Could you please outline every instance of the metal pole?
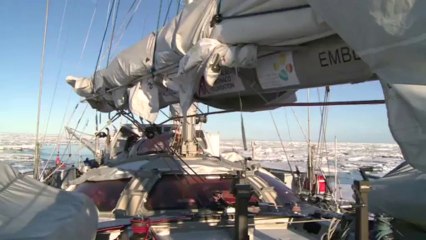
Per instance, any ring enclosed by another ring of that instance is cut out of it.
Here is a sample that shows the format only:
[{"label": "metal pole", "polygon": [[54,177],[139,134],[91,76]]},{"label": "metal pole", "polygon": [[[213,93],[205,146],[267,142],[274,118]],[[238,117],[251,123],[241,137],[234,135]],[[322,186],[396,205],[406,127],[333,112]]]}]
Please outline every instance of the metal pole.
[{"label": "metal pole", "polygon": [[40,117],[41,109],[42,93],[43,85],[44,73],[45,57],[46,39],[48,26],[49,0],[46,0],[45,21],[43,39],[43,43],[41,61],[41,67],[39,85],[38,107],[37,116],[36,130],[35,143],[35,150],[34,167],[34,171],[33,175],[34,179],[39,179],[40,169],[39,170],[40,164],[40,146],[39,137]]},{"label": "metal pole", "polygon": [[316,179],[314,174],[313,163],[313,158],[315,150],[315,146],[313,145],[309,147],[308,154],[307,173],[308,180],[309,184],[309,195],[312,195],[314,191],[313,186],[316,182]]},{"label": "metal pole", "polygon": [[355,195],[356,197],[356,202],[357,206],[356,211],[356,226],[355,239],[358,240],[368,240],[369,238],[369,231],[368,208],[368,193],[369,193],[371,189],[369,181],[354,181],[354,185],[356,193]]},{"label": "metal pole", "polygon": [[251,186],[247,184],[237,184],[235,185],[236,205],[235,228],[235,240],[247,240],[249,239],[248,230],[248,204],[251,194]]}]

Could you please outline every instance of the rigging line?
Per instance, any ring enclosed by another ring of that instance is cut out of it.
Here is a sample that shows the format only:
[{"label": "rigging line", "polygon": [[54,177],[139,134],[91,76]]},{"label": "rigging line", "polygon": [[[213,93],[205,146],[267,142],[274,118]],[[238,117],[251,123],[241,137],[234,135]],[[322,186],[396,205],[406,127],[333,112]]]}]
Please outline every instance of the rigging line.
[{"label": "rigging line", "polygon": [[159,110],[160,112],[161,113],[167,118],[170,118],[162,109]]},{"label": "rigging line", "polygon": [[[62,121],[56,140],[56,148],[53,148],[51,153],[44,166],[43,167],[41,174],[41,176],[43,176],[47,166],[51,159],[52,159],[54,152],[59,151],[60,142],[60,138],[62,134],[62,132],[64,128],[65,120],[67,111],[69,106],[71,95],[72,92],[70,92],[68,96],[68,100],[66,105],[64,114],[62,120]],[[72,117],[79,105],[80,104],[77,104],[74,109],[74,110],[71,115],[71,117]]]},{"label": "rigging line", "polygon": [[[42,171],[39,176],[39,178],[40,180],[43,176],[49,163],[52,159],[54,153],[56,149],[59,154],[60,146],[59,141],[62,134],[63,128],[64,130],[64,124],[67,110],[70,101],[68,101],[66,108],[66,110],[64,113],[64,115],[62,121],[62,125],[57,137],[57,147],[53,149],[42,170]],[[68,122],[69,123],[72,117],[75,113],[79,105],[77,103],[72,113],[71,114],[69,119]],[[69,94],[69,98],[68,100],[70,100],[71,94]],[[61,158],[63,158],[64,154],[63,154]],[[65,148],[64,153],[66,150]]]},{"label": "rigging line", "polygon": [[[84,109],[81,115],[76,124],[75,128],[73,129],[74,133],[77,129],[87,109],[89,105],[90,104],[86,104]],[[62,155],[61,156],[62,159],[64,157],[67,150],[70,149],[70,144],[72,140],[72,136],[71,135],[65,149],[64,150]]]},{"label": "rigging line", "polygon": [[336,106],[357,105],[365,105],[384,104],[386,100],[361,100],[359,101],[343,101],[323,102],[299,102],[293,103],[273,104],[269,104],[266,106],[271,107],[301,107],[312,106],[310,107],[319,106]]},{"label": "rigging line", "polygon": [[288,118],[287,109],[284,108],[286,122],[287,130],[290,142],[291,141],[293,141],[291,135],[290,127],[289,125]]},{"label": "rigging line", "polygon": [[83,58],[84,53],[86,50],[87,42],[89,39],[90,32],[92,31],[93,22],[94,22],[96,14],[96,12],[98,8],[98,1],[96,1],[95,8],[93,11],[92,16],[90,19],[89,28],[87,30],[86,37],[84,39],[83,48],[81,49],[80,58],[78,63],[77,66],[80,65],[81,61]]},{"label": "rigging line", "polygon": [[176,15],[178,15],[180,10],[181,1],[179,0],[177,0],[177,8]]},{"label": "rigging line", "polygon": [[305,140],[305,142],[308,142],[308,140],[305,133],[303,128],[299,121],[299,120],[296,113],[293,108],[290,107],[291,110],[293,114],[294,118],[295,118],[298,125]]},{"label": "rigging line", "polygon": [[[293,140],[291,136],[291,132],[289,124],[288,117],[287,109],[284,109],[285,114],[285,118],[286,122],[287,130],[290,142],[293,142]],[[291,151],[293,155],[295,154],[295,150],[293,148]]]},{"label": "rigging line", "polygon": [[[322,149],[321,148],[321,143],[323,131],[324,118],[324,114],[325,106],[321,106],[323,107],[320,107],[320,116],[321,116],[320,120],[320,124],[318,138],[317,142],[318,148],[316,150],[316,154],[319,159],[319,156]],[[324,96],[324,102],[326,102],[326,93]],[[318,92],[318,96],[319,96],[319,92]],[[318,88],[317,87],[317,92],[318,90]],[[315,167],[317,167],[316,165]]]},{"label": "rigging line", "polygon": [[165,17],[163,22],[163,26],[166,24],[168,17],[171,7],[172,3],[172,0],[169,0],[169,2]]},{"label": "rigging line", "polygon": [[198,107],[198,104],[193,104],[195,107],[200,113],[200,115],[204,114],[200,107]]},{"label": "rigging line", "polygon": [[[109,45],[108,49],[107,62],[107,66],[109,65],[110,61],[111,50],[112,44],[114,37],[116,24],[117,20],[118,12],[120,5],[120,0],[117,0],[117,3],[115,5],[114,19],[112,27],[112,31]],[[113,7],[114,9],[114,6]]]},{"label": "rigging line", "polygon": [[65,4],[63,9],[62,14],[59,30],[58,38],[57,39],[55,51],[56,53],[58,52],[59,44],[60,41],[62,36],[63,26],[64,21],[65,17],[68,4],[68,0],[65,0]]},{"label": "rigging line", "polygon": [[160,26],[161,16],[162,10],[163,0],[160,0],[159,9],[157,19],[156,31],[158,34],[158,30]]},{"label": "rigging line", "polygon": [[[321,153],[321,151],[323,151],[327,152],[326,149],[326,130],[327,122],[328,110],[327,106],[322,106],[321,111],[320,129],[319,130],[318,143],[317,141],[318,146],[316,155],[319,157]],[[329,88],[327,87],[326,86],[324,94],[324,98],[323,102],[325,103],[328,102],[329,96]],[[329,166],[328,162],[327,160],[327,165],[329,169]],[[321,163],[317,163],[316,165],[320,164]]]},{"label": "rigging line", "polygon": [[[326,136],[327,132],[328,120],[329,112],[329,108],[326,106],[324,106],[324,117],[323,134],[323,138],[322,140],[323,144],[323,148],[326,154],[328,169],[330,169],[329,163],[328,160],[328,155],[327,142],[327,138]],[[328,101],[330,97],[330,92],[329,87],[326,87],[325,92],[326,90],[327,97],[325,101]]]},{"label": "rigging line", "polygon": [[114,2],[116,1],[112,0],[109,0],[108,5],[106,18],[105,20],[107,25],[109,21],[109,17],[108,13],[112,10],[115,3]]},{"label": "rigging line", "polygon": [[243,18],[257,16],[261,15],[277,13],[291,11],[303,9],[307,8],[311,8],[309,4],[304,4],[306,5],[301,5],[297,6],[287,7],[279,9],[270,10],[261,12],[251,13],[238,15],[232,16],[221,16],[220,20],[225,20]]},{"label": "rigging line", "polygon": [[77,66],[79,66],[82,60],[87,44],[88,40],[92,27],[97,10],[98,5],[98,1],[96,1],[95,7],[93,12],[91,18],[89,25],[88,30],[86,34],[83,46]]},{"label": "rigging line", "polygon": [[163,0],[160,0],[159,9],[157,19],[157,24],[156,28],[154,44],[152,64],[151,71],[152,76],[154,76],[155,71],[156,73],[155,64],[156,57],[157,44],[159,29],[160,22],[162,10]]},{"label": "rigging line", "polygon": [[[310,108],[311,107],[307,106],[307,118],[308,124],[307,128],[308,146],[308,151],[312,150],[310,149],[311,143],[311,137],[310,130],[311,132],[310,126],[311,128],[310,123]],[[309,104],[310,100],[310,89],[307,89],[307,101]]]},{"label": "rigging line", "polygon": [[[96,75],[99,64],[100,59],[102,52],[103,47],[105,40],[108,29],[109,24],[112,13],[113,8],[111,7],[109,10],[109,12],[105,28],[102,39],[100,46],[100,48],[97,59],[95,67],[95,70],[93,75],[93,79],[96,79]],[[116,0],[112,0],[112,6],[114,6]]]},{"label": "rigging line", "polygon": [[[301,126],[297,116],[292,107],[305,107],[309,105],[310,106],[331,106],[354,105],[363,105],[382,104],[386,102],[383,100],[366,100],[364,101],[347,101],[343,102],[341,101],[322,103],[324,102],[312,102],[308,103],[304,102],[289,103],[277,104],[268,104],[268,107],[290,107],[299,125],[305,138],[306,141],[306,136],[304,133],[302,126]],[[240,110],[220,110],[218,111],[214,111],[202,114],[203,115],[210,115],[228,113],[234,112],[238,112]],[[158,124],[160,125],[172,120],[174,120],[182,118],[182,116],[174,116]],[[270,109],[264,109],[260,108],[258,109],[251,109],[251,111],[265,111]],[[191,115],[186,116],[191,117],[202,116],[199,114],[195,114]]]},{"label": "rigging line", "polygon": [[[139,7],[142,2],[142,0],[134,0],[132,4],[129,8],[124,19],[119,28],[119,30],[120,34],[118,38],[113,44],[112,51],[113,51],[118,47],[128,28],[134,16],[139,8]],[[137,5],[136,3],[137,1]]]},{"label": "rigging line", "polygon": [[42,97],[42,91],[44,75],[45,59],[45,53],[47,36],[48,24],[49,8],[49,4],[50,0],[46,0],[45,21],[44,25],[43,42],[42,49],[40,73],[39,88],[38,104],[37,117],[36,129],[35,146],[35,153],[34,174],[34,178],[37,179],[37,175],[39,174],[40,156],[39,130],[40,126],[41,103]]},{"label": "rigging line", "polygon": [[[318,138],[318,145],[320,144],[323,132],[322,134],[322,132],[323,128],[322,130],[324,118],[324,114],[326,110],[326,106],[322,106],[320,109],[321,120],[320,125],[320,130]],[[326,87],[325,90],[323,102],[327,102],[328,100],[328,92]]]},{"label": "rigging line", "polygon": [[[49,125],[52,111],[54,102],[55,102],[55,99],[58,86],[60,77],[60,74],[63,68],[63,61],[66,47],[64,47],[62,50],[61,56],[60,59],[60,66],[57,73],[56,78],[53,94],[50,104],[48,116],[45,128],[45,130],[43,138],[42,143],[44,143],[46,138],[47,132]],[[65,46],[67,45],[68,41],[69,38],[68,37],[65,43]]]},{"label": "rigging line", "polygon": [[65,0],[64,10],[63,8],[62,12],[61,23],[59,27],[59,31],[58,38],[56,42],[55,52],[58,53],[59,43],[61,40],[63,27],[66,13],[67,12],[68,0]]},{"label": "rigging line", "polygon": [[[199,178],[201,181],[202,184],[204,182],[204,180],[193,168],[188,165],[178,153],[178,152],[171,147],[169,147],[169,150],[184,164],[188,169],[193,172],[195,176]],[[189,174],[189,171],[188,171],[182,166],[181,166],[184,171],[188,173],[189,176],[193,176]],[[196,180],[195,178],[192,179]]]},{"label": "rigging line", "polygon": [[281,146],[287,161],[290,171],[292,175],[293,179],[295,179],[295,176],[289,159],[288,154],[283,143],[281,136],[279,132],[279,130],[276,124],[274,117],[271,110],[269,113],[271,117],[276,131],[280,141]]}]

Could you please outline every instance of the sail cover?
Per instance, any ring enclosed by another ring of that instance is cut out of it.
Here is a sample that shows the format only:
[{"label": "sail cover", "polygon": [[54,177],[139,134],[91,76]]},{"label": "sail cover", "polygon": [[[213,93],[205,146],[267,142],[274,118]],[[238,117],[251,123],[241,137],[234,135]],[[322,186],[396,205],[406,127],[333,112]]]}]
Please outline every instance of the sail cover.
[{"label": "sail cover", "polygon": [[403,0],[350,1],[328,0],[319,1],[309,0],[310,4],[317,13],[350,45],[379,77],[384,91],[391,133],[400,146],[405,159],[414,167],[424,172],[426,171],[426,82],[426,35],[425,31],[426,19],[426,2],[418,0]]},{"label": "sail cover", "polygon": [[[156,33],[152,33],[136,44],[118,55],[107,68],[97,71],[92,77],[82,78],[69,76],[66,81],[97,110],[107,112],[119,109],[129,109],[135,114],[149,121],[154,121],[159,108],[179,102],[184,110],[191,105],[193,99],[226,109],[235,109],[254,110],[261,106],[279,102],[295,102],[294,90],[282,89],[292,84],[280,84],[273,89],[260,87],[258,76],[255,70],[259,56],[271,54],[262,48],[266,46],[291,46],[301,44],[332,35],[332,31],[325,22],[314,13],[305,0],[284,1],[280,0],[198,0],[187,5],[175,18]],[[291,65],[292,58],[290,53],[286,53],[285,60],[280,60],[284,64]],[[287,73],[284,79],[280,81],[287,81]],[[243,74],[247,79],[241,79]]]},{"label": "sail cover", "polygon": [[67,239],[71,240],[80,239],[94,239],[96,235],[97,223],[97,210],[95,205],[86,197],[77,193],[66,192],[53,188],[31,178],[23,175],[14,170],[10,165],[4,163],[0,163],[0,184],[1,188],[0,197],[0,239],[41,239],[46,240]]},{"label": "sail cover", "polygon": [[426,229],[426,217],[424,213],[426,210],[424,199],[426,199],[426,192],[423,190],[426,183],[426,174],[404,163],[397,169],[383,178],[372,181],[371,184],[373,190],[369,194],[369,210],[374,213],[379,214],[385,213],[389,216],[406,221]]}]

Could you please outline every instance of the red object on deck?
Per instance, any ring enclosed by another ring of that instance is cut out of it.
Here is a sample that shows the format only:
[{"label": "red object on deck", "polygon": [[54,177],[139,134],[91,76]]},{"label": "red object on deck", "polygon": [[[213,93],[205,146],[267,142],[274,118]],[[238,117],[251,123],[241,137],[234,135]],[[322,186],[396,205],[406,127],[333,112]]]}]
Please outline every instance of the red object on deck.
[{"label": "red object on deck", "polygon": [[131,220],[131,228],[134,234],[147,235],[149,232],[150,227],[150,223],[149,220],[147,220],[140,218],[135,218]]},{"label": "red object on deck", "polygon": [[318,175],[316,176],[317,178],[317,185],[316,183],[317,189],[317,194],[325,194],[326,192],[326,181],[324,176],[322,175]]},{"label": "red object on deck", "polygon": [[55,161],[56,165],[60,165],[61,164],[61,160],[59,156],[58,154]]}]

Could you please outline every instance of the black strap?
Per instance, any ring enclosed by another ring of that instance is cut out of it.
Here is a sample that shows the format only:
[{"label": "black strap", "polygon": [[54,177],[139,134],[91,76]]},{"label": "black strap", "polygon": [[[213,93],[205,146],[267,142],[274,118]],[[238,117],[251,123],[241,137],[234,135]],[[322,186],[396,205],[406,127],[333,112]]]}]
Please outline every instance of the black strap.
[{"label": "black strap", "polygon": [[[307,4],[303,5],[302,5],[272,10],[254,13],[245,14],[233,16],[223,16],[220,14],[220,10],[219,8],[217,13],[213,18],[210,25],[212,27],[216,24],[221,22],[224,20],[234,19],[241,18],[256,16],[268,14],[283,12],[289,11],[303,9],[308,8],[311,6]],[[219,0],[218,7],[220,7],[221,0],[220,2]]]}]

